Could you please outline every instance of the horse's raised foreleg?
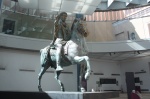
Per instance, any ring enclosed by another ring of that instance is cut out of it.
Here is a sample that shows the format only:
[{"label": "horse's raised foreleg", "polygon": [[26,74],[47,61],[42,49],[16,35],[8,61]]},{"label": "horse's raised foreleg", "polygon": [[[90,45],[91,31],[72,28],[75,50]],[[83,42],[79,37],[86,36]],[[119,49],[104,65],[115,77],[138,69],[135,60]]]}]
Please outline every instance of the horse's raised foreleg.
[{"label": "horse's raised foreleg", "polygon": [[[85,66],[84,68],[83,67],[80,69],[83,69],[81,72],[80,75],[80,88],[81,92],[85,92],[86,91],[83,85],[83,82],[85,84],[82,80],[82,79],[88,80],[88,79],[90,75],[91,70],[89,61],[89,57],[87,56],[75,56],[74,59],[77,63],[82,63],[80,62],[85,61],[86,62],[86,66],[85,64],[86,67],[86,73],[85,71]],[[83,77],[84,77],[85,78],[83,78]]]},{"label": "horse's raised foreleg", "polygon": [[41,84],[41,80],[42,76],[49,67],[50,66],[45,66],[47,67],[42,67],[39,74],[38,75],[38,87],[39,91],[42,91]]},{"label": "horse's raised foreleg", "polygon": [[59,76],[61,73],[61,71],[55,71],[55,77],[54,77],[57,81],[60,86],[61,86],[61,91],[65,92],[63,91],[65,91],[63,83],[60,81]]},{"label": "horse's raised foreleg", "polygon": [[87,69],[84,77],[85,77],[86,80],[89,79],[91,72],[91,70],[89,58],[88,56],[84,56],[85,58],[85,60],[87,64],[85,65],[87,65]]},{"label": "horse's raised foreleg", "polygon": [[86,69],[85,77],[86,81],[89,77],[91,72],[90,62],[89,61],[89,57],[87,56],[75,56],[74,59],[77,63],[79,63],[83,61],[87,62],[86,63],[87,71]]}]

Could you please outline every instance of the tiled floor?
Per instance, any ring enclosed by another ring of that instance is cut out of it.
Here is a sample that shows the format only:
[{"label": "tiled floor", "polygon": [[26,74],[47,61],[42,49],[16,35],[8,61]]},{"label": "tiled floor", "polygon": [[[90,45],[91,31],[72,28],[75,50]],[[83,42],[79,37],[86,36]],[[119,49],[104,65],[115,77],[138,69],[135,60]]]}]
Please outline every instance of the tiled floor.
[{"label": "tiled floor", "polygon": [[[127,97],[127,93],[122,93],[124,94],[120,93],[120,96],[117,98],[109,98],[112,99],[129,99]],[[150,99],[150,93],[141,93],[142,97],[142,99]]]}]

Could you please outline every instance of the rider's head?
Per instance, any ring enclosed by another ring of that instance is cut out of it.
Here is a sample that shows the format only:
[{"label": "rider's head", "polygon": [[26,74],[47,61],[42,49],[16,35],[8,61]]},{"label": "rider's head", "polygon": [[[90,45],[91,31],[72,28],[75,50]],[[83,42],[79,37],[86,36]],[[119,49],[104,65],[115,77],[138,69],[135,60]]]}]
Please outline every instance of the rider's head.
[{"label": "rider's head", "polygon": [[60,19],[64,22],[65,22],[67,17],[67,13],[66,12],[62,12],[58,15],[58,19]]}]

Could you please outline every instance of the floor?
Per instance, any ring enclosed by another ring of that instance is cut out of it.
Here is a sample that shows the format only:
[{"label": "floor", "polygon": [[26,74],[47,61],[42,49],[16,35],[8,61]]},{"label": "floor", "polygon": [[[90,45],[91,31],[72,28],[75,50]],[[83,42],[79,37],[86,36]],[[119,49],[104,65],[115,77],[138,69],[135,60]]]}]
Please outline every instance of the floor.
[{"label": "floor", "polygon": [[[127,97],[127,93],[120,93],[120,96],[117,98],[108,98],[111,99],[129,99]],[[142,97],[142,99],[150,99],[150,93],[141,93]]]}]

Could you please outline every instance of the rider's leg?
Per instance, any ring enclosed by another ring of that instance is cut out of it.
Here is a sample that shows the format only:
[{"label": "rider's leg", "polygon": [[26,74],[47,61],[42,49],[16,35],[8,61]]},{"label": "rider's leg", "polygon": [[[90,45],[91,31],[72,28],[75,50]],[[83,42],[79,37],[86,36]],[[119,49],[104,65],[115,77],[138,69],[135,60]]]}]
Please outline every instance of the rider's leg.
[{"label": "rider's leg", "polygon": [[60,60],[61,54],[62,45],[61,44],[57,44],[56,59],[56,67],[57,65],[56,71],[62,71],[63,69],[60,64]]}]

